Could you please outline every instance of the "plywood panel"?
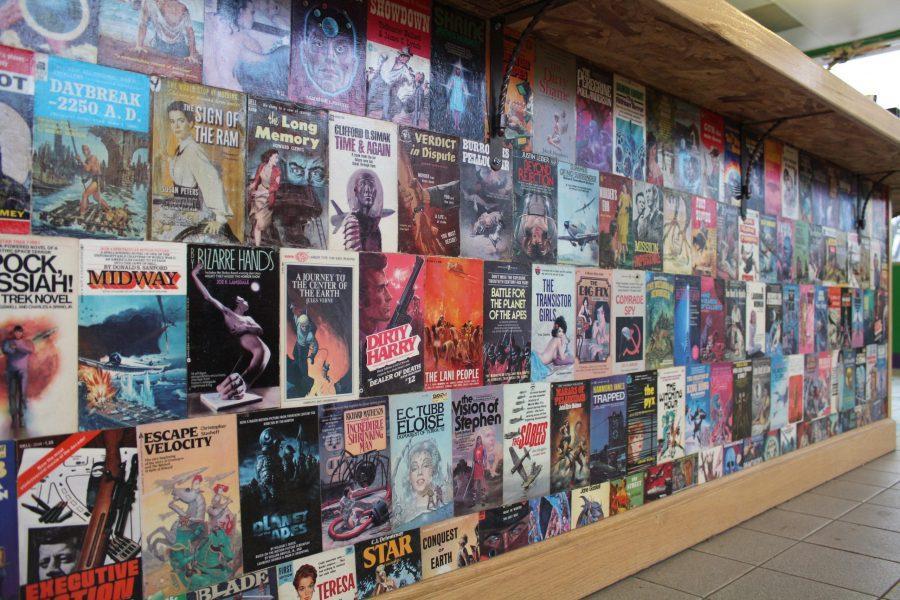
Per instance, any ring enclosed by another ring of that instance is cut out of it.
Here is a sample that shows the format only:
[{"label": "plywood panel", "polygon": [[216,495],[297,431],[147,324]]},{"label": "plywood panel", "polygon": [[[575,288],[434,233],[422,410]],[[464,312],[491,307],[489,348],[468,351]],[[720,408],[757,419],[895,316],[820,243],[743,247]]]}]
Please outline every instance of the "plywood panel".
[{"label": "plywood panel", "polygon": [[876,423],[761,464],[736,474],[691,489],[564,535],[392,593],[391,599],[467,598],[566,599],[580,598],[710,537],[895,448],[895,422],[883,420]]}]

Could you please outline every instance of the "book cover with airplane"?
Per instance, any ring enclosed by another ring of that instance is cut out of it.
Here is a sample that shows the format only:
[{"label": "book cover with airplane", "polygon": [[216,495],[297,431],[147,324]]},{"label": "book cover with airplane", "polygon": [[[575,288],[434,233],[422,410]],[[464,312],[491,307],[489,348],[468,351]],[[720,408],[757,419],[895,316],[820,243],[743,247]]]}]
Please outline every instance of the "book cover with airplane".
[{"label": "book cover with airplane", "polygon": [[557,259],[559,263],[587,266],[598,265],[599,255],[599,234],[598,230],[599,214],[600,175],[596,170],[560,161],[557,166],[558,180],[558,214],[560,226],[557,237]]},{"label": "book cover with airplane", "polygon": [[503,504],[508,504],[547,494],[550,490],[550,387],[550,383],[525,383],[503,386],[504,427],[503,449],[507,459],[503,481]]},{"label": "book cover with airplane", "polygon": [[80,293],[78,328],[78,392],[79,426],[82,430],[128,426],[187,417],[186,336],[186,246],[177,243],[83,240],[81,244]]}]

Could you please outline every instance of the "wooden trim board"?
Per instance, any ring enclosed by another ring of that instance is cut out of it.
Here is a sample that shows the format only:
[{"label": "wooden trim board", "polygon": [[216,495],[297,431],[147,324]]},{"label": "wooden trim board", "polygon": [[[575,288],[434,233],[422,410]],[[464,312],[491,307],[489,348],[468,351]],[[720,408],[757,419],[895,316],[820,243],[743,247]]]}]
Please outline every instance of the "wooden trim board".
[{"label": "wooden trim board", "polygon": [[894,449],[896,423],[889,418],[796,451],[740,472],[651,503],[601,522],[487,561],[407,587],[391,594],[391,599],[468,598],[565,599],[582,597],[637,572]]}]

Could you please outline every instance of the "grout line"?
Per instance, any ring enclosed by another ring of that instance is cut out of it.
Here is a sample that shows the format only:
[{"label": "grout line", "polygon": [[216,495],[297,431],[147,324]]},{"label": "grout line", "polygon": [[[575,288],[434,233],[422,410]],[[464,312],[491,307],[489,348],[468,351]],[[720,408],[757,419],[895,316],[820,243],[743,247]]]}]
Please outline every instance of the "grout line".
[{"label": "grout line", "polygon": [[892,590],[899,584],[900,584],[900,578],[898,578],[898,579],[888,590],[888,591],[881,595],[880,598],[886,598],[888,593]]},{"label": "grout line", "polygon": [[774,569],[761,566],[761,569],[766,570],[796,578],[829,586],[838,589],[842,589],[874,598],[879,598],[892,589],[893,585],[885,592],[880,595],[875,595],[855,589],[843,586],[806,577],[792,573],[788,573]]}]

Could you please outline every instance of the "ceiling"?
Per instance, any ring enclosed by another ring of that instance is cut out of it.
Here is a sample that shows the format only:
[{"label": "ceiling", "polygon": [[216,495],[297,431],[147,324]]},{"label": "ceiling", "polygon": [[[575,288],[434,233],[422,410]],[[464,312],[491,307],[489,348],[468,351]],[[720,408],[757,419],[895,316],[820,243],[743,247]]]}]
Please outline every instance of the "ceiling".
[{"label": "ceiling", "polygon": [[900,0],[727,0],[734,6],[760,22],[800,49],[806,52],[900,30]]}]

